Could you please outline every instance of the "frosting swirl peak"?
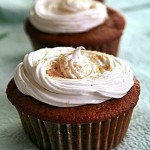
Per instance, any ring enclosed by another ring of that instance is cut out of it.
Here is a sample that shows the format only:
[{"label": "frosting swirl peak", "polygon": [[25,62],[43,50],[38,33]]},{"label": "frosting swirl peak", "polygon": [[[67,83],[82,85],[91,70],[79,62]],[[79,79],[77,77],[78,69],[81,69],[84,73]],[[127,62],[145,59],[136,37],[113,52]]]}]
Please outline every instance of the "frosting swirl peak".
[{"label": "frosting swirl peak", "polygon": [[29,95],[33,97],[38,100],[51,105],[62,107],[71,107],[88,104],[95,104],[103,102],[112,98],[118,98],[122,97],[127,93],[134,83],[133,78],[133,74],[131,70],[128,65],[118,58],[114,57],[114,56],[94,51],[86,50],[82,47],[73,48],[71,47],[58,47],[54,48],[47,48],[38,50],[25,55],[24,60],[17,66],[14,77],[15,82],[19,90],[24,94]]},{"label": "frosting swirl peak", "polygon": [[[62,54],[60,58],[57,61],[60,63],[57,63],[57,68],[61,68],[58,70],[60,71],[59,74],[63,74],[61,75],[67,78],[78,79],[88,78],[92,78],[94,79],[99,77],[104,71],[105,70],[111,70],[111,67],[109,63],[109,60],[106,55],[105,57],[103,53],[103,57],[99,58],[101,57],[98,55],[85,52],[82,50],[81,52],[81,49],[85,49],[82,47],[77,47],[72,53],[66,54]],[[51,72],[50,70],[49,72]]]},{"label": "frosting swirl peak", "polygon": [[63,1],[59,3],[59,8],[65,11],[75,12],[82,11],[90,9],[98,8],[99,4],[94,1],[88,0],[61,0]]}]

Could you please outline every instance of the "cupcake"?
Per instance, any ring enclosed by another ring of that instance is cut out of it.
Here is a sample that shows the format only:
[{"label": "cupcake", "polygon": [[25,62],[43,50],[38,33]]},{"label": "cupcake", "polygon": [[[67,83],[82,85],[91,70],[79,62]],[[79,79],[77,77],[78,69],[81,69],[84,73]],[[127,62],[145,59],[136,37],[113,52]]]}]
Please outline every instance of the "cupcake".
[{"label": "cupcake", "polygon": [[70,46],[77,47],[82,45],[87,49],[95,50],[111,54],[116,56],[118,51],[119,43],[125,26],[125,22],[124,18],[120,13],[116,11],[111,8],[107,8],[105,5],[98,1],[84,0],[44,0],[40,0],[35,3],[33,8],[30,13],[30,15],[27,19],[25,25],[25,30],[31,41],[34,50],[46,47],[51,47],[49,48],[60,46]]},{"label": "cupcake", "polygon": [[55,150],[98,150],[96,149],[109,150],[118,145],[126,134],[132,113],[133,109],[138,101],[140,92],[140,86],[138,81],[133,74],[129,66],[122,60],[111,55],[96,51],[86,50],[82,47],[72,48],[74,47],[57,47],[53,48],[46,48],[31,52],[25,56],[23,61],[16,68],[14,76],[9,83],[6,90],[7,96],[10,101],[16,108],[19,114],[24,129],[31,141],[37,145],[41,149],[46,150],[50,149]]}]

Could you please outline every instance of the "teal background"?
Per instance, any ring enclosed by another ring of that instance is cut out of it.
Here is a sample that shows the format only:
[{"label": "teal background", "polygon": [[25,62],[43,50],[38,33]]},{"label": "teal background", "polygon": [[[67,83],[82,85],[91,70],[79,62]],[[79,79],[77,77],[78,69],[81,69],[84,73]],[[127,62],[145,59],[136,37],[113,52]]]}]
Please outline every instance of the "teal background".
[{"label": "teal background", "polygon": [[[134,73],[140,81],[141,87],[141,93],[139,101],[134,111],[128,131],[124,139],[114,150],[150,150],[150,0],[107,0],[107,5],[108,5],[121,11],[124,15],[126,19],[127,24],[122,39],[120,46],[119,57],[126,60],[132,68]],[[17,64],[22,61],[25,54],[31,52],[32,48],[28,38],[24,31],[24,19],[28,16],[30,7],[32,6],[32,0],[0,0],[0,150],[38,150],[28,139],[25,134],[23,130],[17,113],[15,109],[7,99],[5,92],[7,84],[13,76],[14,70]]]}]

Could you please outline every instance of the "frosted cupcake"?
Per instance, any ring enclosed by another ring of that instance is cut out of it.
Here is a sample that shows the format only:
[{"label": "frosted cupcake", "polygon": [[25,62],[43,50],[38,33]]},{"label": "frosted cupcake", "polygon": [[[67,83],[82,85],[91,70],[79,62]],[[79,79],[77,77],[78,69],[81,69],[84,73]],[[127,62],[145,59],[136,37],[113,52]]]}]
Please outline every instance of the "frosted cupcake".
[{"label": "frosted cupcake", "polygon": [[83,0],[40,0],[35,3],[29,17],[26,19],[25,30],[29,37],[35,50],[45,47],[66,46],[71,46],[76,47],[81,45],[87,48],[104,52],[115,55],[117,55],[119,43],[122,34],[125,26],[125,21],[123,16],[118,12],[110,8],[106,8],[106,6],[99,1]]},{"label": "frosted cupcake", "polygon": [[38,50],[25,55],[24,60],[16,68],[14,78],[9,83],[6,91],[8,98],[18,111],[25,131],[30,139],[41,149],[48,150],[46,149],[59,150],[63,149],[66,150],[79,150],[77,149],[92,150],[103,149],[108,150],[119,144],[123,138],[128,128],[132,112],[138,100],[140,92],[140,88],[138,80],[135,78],[129,66],[122,60],[111,55],[94,51],[86,50],[82,47],[73,48],[71,47],[57,47],[55,48],[47,48]]}]

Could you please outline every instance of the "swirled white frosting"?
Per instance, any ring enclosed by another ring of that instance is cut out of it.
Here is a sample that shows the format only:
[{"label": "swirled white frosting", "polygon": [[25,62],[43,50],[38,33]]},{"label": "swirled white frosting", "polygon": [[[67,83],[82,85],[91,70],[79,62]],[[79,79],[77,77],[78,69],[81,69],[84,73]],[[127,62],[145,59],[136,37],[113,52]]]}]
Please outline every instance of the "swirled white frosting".
[{"label": "swirled white frosting", "polygon": [[105,54],[100,52],[83,50],[85,49],[82,47],[75,48],[69,47],[58,47],[54,48],[46,48],[35,51],[25,55],[24,60],[17,66],[14,77],[15,82],[18,88],[23,94],[31,96],[40,101],[52,105],[62,107],[71,107],[88,104],[95,104],[103,102],[112,98],[120,98],[124,96],[129,90],[133,85],[133,74],[131,70],[127,64],[123,61],[111,55]]},{"label": "swirled white frosting", "polygon": [[87,31],[95,27],[104,23],[107,17],[107,11],[105,6],[101,3],[97,1],[91,0],[38,0],[31,11],[29,19],[34,27],[43,32],[50,33],[75,33]]}]

